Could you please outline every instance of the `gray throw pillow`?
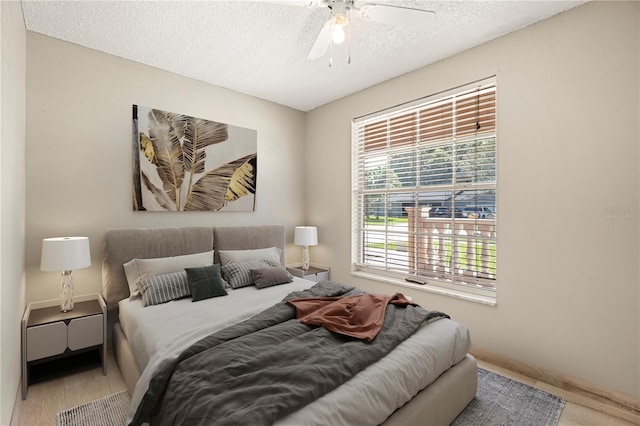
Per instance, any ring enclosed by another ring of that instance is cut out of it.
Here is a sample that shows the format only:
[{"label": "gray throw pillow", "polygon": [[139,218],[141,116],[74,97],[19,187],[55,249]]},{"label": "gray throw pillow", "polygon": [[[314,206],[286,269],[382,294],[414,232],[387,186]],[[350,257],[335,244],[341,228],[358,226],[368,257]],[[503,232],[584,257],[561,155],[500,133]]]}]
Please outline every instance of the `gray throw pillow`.
[{"label": "gray throw pillow", "polygon": [[193,302],[214,297],[226,296],[225,285],[226,283],[222,280],[220,268],[220,264],[212,264],[214,265],[196,268],[185,268],[191,292]]},{"label": "gray throw pillow", "polygon": [[137,285],[142,297],[143,306],[145,307],[168,302],[172,300],[179,299],[191,295],[190,289],[187,277],[187,273],[183,271],[153,276],[137,281]]},{"label": "gray throw pillow", "polygon": [[253,284],[253,280],[250,273],[251,269],[259,269],[280,266],[282,265],[280,263],[270,259],[262,259],[258,260],[254,260],[241,262],[233,262],[225,264],[221,268],[222,273],[224,278],[233,289],[249,286]]},{"label": "gray throw pillow", "polygon": [[278,266],[276,267],[258,269],[252,269],[250,272],[252,279],[256,287],[260,289],[277,285],[292,282],[294,277],[282,266]]}]

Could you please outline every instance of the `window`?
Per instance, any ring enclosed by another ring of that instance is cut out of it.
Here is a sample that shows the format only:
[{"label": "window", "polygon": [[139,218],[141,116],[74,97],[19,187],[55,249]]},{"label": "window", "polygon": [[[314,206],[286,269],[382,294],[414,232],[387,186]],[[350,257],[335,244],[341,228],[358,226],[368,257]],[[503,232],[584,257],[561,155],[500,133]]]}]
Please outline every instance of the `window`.
[{"label": "window", "polygon": [[495,293],[497,225],[496,194],[496,83],[493,78],[356,119],[352,126],[353,181],[352,206],[352,258],[355,270],[390,279],[396,279],[489,295]]}]

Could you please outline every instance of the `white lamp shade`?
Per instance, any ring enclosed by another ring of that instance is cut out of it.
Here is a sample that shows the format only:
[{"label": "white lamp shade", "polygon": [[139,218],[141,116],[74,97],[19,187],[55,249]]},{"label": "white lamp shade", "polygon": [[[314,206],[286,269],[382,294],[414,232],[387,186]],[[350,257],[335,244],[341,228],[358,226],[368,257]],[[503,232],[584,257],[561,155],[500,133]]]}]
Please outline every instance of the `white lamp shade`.
[{"label": "white lamp shade", "polygon": [[313,246],[318,244],[317,237],[317,228],[309,226],[299,226],[295,228],[294,239],[294,244],[301,246]]},{"label": "white lamp shade", "polygon": [[43,239],[41,258],[41,265],[40,269],[43,271],[65,271],[79,269],[87,267],[91,265],[90,249],[88,237],[57,237]]}]

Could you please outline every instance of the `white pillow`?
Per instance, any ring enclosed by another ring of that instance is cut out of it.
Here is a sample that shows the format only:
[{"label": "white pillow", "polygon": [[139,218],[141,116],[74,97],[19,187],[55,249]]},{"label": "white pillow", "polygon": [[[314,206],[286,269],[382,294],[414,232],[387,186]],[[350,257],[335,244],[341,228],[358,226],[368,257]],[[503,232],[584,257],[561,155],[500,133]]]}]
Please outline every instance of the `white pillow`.
[{"label": "white pillow", "polygon": [[244,262],[254,260],[268,259],[280,263],[281,248],[271,247],[270,248],[243,250],[218,250],[221,265],[223,265],[234,262]]},{"label": "white pillow", "polygon": [[182,271],[186,268],[208,266],[213,264],[213,250],[207,252],[162,258],[140,259],[134,259],[123,264],[130,292],[131,297],[140,295],[137,283],[139,280],[153,276]]}]

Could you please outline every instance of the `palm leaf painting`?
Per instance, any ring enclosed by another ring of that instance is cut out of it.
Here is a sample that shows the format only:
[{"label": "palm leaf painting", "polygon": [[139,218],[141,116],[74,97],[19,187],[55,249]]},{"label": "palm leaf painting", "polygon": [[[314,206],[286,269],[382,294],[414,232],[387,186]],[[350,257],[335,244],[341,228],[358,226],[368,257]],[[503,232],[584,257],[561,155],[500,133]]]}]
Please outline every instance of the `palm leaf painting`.
[{"label": "palm leaf painting", "polygon": [[134,188],[133,200],[134,210],[161,211],[253,211],[255,207],[257,160],[257,136],[254,130],[179,114],[133,105],[134,142]]}]

